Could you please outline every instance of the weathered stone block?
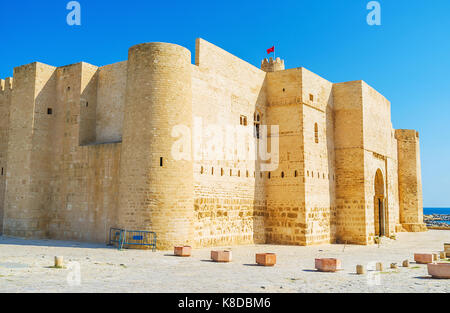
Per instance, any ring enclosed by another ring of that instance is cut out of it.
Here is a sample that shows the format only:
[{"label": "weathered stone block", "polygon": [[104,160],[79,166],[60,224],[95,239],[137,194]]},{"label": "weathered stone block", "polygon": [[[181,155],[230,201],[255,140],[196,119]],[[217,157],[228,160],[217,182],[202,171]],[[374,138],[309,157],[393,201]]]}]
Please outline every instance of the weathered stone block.
[{"label": "weathered stone block", "polygon": [[192,247],[190,246],[178,246],[174,247],[174,253],[176,256],[187,257],[191,256]]},{"label": "weathered stone block", "polygon": [[417,253],[415,254],[414,255],[414,259],[416,263],[423,264],[432,263],[433,261],[433,254],[429,253],[423,254],[425,253]]},{"label": "weathered stone block", "polygon": [[228,250],[225,250],[221,251],[211,251],[211,259],[215,262],[231,262],[232,260],[232,252]]},{"label": "weathered stone block", "polygon": [[339,259],[333,258],[322,258],[318,259],[315,259],[315,267],[318,271],[323,272],[335,272],[341,269],[341,262]]},{"label": "weathered stone block", "polygon": [[427,264],[428,272],[433,278],[448,279],[450,279],[450,263],[429,263],[431,264]]},{"label": "weathered stone block", "polygon": [[260,254],[256,254],[256,263],[263,266],[274,266],[276,263],[276,254],[274,253],[264,253]]}]

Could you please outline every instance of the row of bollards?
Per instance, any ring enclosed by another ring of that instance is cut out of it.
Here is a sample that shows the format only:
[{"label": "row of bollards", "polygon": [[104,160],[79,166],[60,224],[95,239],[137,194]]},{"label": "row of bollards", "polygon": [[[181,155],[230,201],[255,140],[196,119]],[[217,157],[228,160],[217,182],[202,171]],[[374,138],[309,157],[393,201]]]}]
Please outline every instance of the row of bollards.
[{"label": "row of bollards", "polygon": [[[444,250],[444,252],[436,253],[415,253],[414,256],[414,261],[418,264],[431,264],[436,262],[440,260],[440,259],[444,260],[447,256],[447,254]],[[366,271],[363,265],[357,265],[356,268],[356,272],[360,275],[365,274]],[[376,271],[383,271],[383,265],[381,262],[377,262],[379,263],[376,263]],[[404,260],[402,263],[402,267],[409,267],[409,260]],[[397,263],[392,263],[390,267],[392,269],[398,269],[398,267]]]},{"label": "row of bollards", "polygon": [[[211,260],[214,262],[227,263],[232,261],[232,251],[228,250],[212,250],[211,253]],[[276,253],[256,253],[256,264],[263,266],[268,266],[270,267],[276,264]],[[174,255],[181,257],[190,257],[192,252],[192,246],[174,246]]]},{"label": "row of bollards", "polygon": [[[356,268],[356,272],[358,275],[362,275],[366,273],[366,268],[363,266],[365,265],[357,265]],[[384,267],[383,263],[379,262],[377,262],[376,265],[376,271],[380,271],[381,273],[384,269]],[[397,263],[391,263],[390,266],[391,269],[397,269],[399,268]],[[402,262],[402,266],[405,267],[409,267],[409,260],[405,260]]]}]

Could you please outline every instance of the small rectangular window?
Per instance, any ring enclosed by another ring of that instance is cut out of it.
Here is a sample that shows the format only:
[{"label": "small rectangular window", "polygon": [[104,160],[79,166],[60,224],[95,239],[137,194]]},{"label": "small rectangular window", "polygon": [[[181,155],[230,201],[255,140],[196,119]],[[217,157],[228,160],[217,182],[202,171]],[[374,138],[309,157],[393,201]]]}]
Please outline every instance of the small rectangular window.
[{"label": "small rectangular window", "polygon": [[240,125],[245,126],[247,126],[247,117],[242,115],[240,117]]},{"label": "small rectangular window", "polygon": [[47,110],[47,114],[50,115],[52,115],[52,108],[48,108]]},{"label": "small rectangular window", "polygon": [[319,143],[318,129],[318,125],[316,122],[314,127],[315,137],[315,143]]},{"label": "small rectangular window", "polygon": [[310,94],[309,97],[310,97],[310,101],[314,101],[314,95]]},{"label": "small rectangular window", "polygon": [[160,157],[160,167],[163,167],[163,157]]},{"label": "small rectangular window", "polygon": [[1,171],[1,176],[5,175],[4,174],[4,168],[2,166]]}]

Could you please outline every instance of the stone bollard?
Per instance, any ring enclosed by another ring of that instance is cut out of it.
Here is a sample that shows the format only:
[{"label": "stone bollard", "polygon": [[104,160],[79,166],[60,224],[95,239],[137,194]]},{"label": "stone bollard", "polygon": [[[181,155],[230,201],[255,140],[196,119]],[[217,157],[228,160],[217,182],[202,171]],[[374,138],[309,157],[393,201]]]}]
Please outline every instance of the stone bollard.
[{"label": "stone bollard", "polygon": [[376,263],[376,270],[379,271],[383,271],[383,264],[381,262],[377,262],[379,263]]},{"label": "stone bollard", "polygon": [[274,253],[262,253],[260,254],[256,254],[256,262],[257,264],[262,266],[266,266],[270,267],[275,265],[276,263],[276,254]]},{"label": "stone bollard", "polygon": [[359,275],[365,274],[366,272],[365,267],[362,265],[357,265],[356,268],[356,273]]},{"label": "stone bollard", "polygon": [[440,254],[440,259],[446,259],[446,255],[445,251],[441,251]]},{"label": "stone bollard", "polygon": [[398,269],[398,267],[397,263],[391,263],[390,268],[393,269]]},{"label": "stone bollard", "polygon": [[433,263],[434,258],[433,254],[429,253],[415,253],[414,256],[414,261],[418,264],[424,264]]},{"label": "stone bollard", "polygon": [[228,250],[224,250],[220,251],[211,251],[211,259],[215,262],[222,262],[224,263],[231,262],[232,258],[232,252]]},{"label": "stone bollard", "polygon": [[191,255],[192,250],[191,246],[175,246],[174,249],[174,254],[175,256],[186,257],[190,257]]},{"label": "stone bollard", "polygon": [[323,272],[335,272],[341,269],[341,263],[340,259],[332,258],[317,258],[319,259],[315,259],[315,267],[318,271]]},{"label": "stone bollard", "polygon": [[404,260],[402,266],[405,267],[409,267],[409,260]]},{"label": "stone bollard", "polygon": [[63,266],[63,257],[61,256],[55,256],[55,262],[54,267],[57,268],[62,268]]},{"label": "stone bollard", "polygon": [[447,255],[447,257],[450,252],[450,243],[444,243],[444,251],[445,251]]}]

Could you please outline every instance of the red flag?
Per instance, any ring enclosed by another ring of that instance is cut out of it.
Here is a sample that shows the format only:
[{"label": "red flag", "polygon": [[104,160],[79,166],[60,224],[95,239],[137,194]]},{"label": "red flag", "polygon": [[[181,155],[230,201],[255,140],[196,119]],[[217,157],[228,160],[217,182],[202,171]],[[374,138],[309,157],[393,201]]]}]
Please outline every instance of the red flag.
[{"label": "red flag", "polygon": [[267,54],[273,53],[275,51],[275,47],[273,45],[273,47],[267,50]]}]

